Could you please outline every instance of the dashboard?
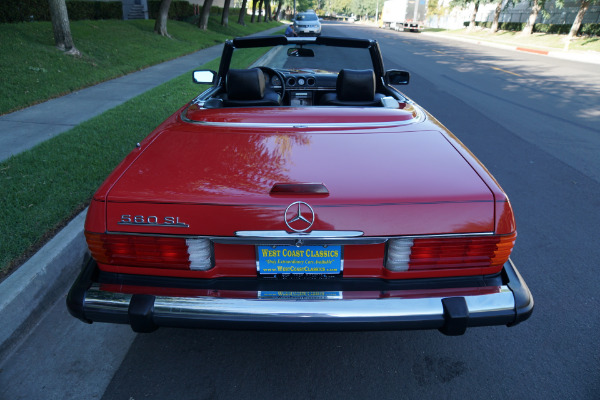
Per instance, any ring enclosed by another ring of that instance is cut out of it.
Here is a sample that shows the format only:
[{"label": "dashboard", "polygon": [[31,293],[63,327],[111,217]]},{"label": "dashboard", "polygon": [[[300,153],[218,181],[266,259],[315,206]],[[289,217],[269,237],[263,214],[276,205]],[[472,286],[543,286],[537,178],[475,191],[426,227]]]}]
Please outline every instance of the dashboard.
[{"label": "dashboard", "polygon": [[308,106],[316,104],[321,92],[330,92],[336,89],[337,74],[331,73],[319,73],[303,71],[302,72],[278,71],[264,68],[263,72],[265,76],[265,81],[270,88],[283,96],[284,102],[292,106]]}]

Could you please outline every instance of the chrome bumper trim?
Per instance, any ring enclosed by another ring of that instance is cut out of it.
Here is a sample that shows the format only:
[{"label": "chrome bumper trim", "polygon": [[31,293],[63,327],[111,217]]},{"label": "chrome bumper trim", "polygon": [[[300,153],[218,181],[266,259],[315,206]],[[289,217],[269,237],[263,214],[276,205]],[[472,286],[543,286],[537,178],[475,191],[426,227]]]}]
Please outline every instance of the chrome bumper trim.
[{"label": "chrome bumper trim", "polygon": [[488,287],[498,291],[487,294],[472,294],[473,288],[465,288],[463,296],[458,288],[452,290],[453,294],[445,296],[431,292],[430,298],[425,291],[421,297],[413,298],[414,291],[408,289],[406,297],[374,297],[387,291],[370,291],[351,290],[341,291],[329,298],[247,298],[248,291],[227,290],[228,297],[213,297],[209,296],[183,297],[152,295],[152,287],[147,287],[144,294],[128,294],[102,290],[101,285],[94,280],[97,269],[96,263],[90,260],[74,284],[67,298],[67,303],[70,313],[85,322],[106,322],[130,324],[135,332],[149,332],[160,326],[231,329],[288,330],[375,330],[438,329],[448,335],[463,334],[468,326],[515,325],[527,319],[533,311],[534,303],[530,291],[510,259],[502,271],[503,282],[501,286],[493,285]]},{"label": "chrome bumper trim", "polygon": [[[206,297],[179,297],[155,296],[153,308],[153,317],[156,322],[172,319],[211,320],[242,320],[260,322],[274,321],[283,322],[318,322],[326,320],[331,322],[349,320],[356,322],[368,322],[381,319],[403,319],[415,317],[438,318],[443,321],[444,310],[441,301],[446,297],[399,298],[345,299],[323,300],[262,299]],[[127,313],[133,295],[101,291],[99,284],[93,284],[87,292],[84,304],[85,314]],[[510,311],[514,310],[515,304],[512,292],[507,286],[501,286],[499,293],[464,296],[468,309],[470,318],[476,318],[478,313]]]}]

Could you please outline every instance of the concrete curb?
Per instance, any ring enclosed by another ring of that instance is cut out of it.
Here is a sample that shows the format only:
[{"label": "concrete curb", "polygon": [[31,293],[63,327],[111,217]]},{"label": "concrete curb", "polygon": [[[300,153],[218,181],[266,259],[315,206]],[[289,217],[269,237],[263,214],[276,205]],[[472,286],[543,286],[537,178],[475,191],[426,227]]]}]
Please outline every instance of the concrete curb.
[{"label": "concrete curb", "polygon": [[572,61],[596,64],[600,64],[600,53],[591,51],[587,52],[574,51],[544,50],[522,47],[524,46],[510,45],[474,39],[451,35],[445,35],[436,33],[423,32],[420,34],[428,36],[448,38],[446,39],[457,41],[490,47],[513,51],[524,52]]},{"label": "concrete curb", "polygon": [[87,209],[76,217],[51,240],[29,260],[0,284],[0,313],[2,320],[0,327],[0,359],[7,357],[28,333],[42,315],[61,297],[72,282],[83,262],[87,251],[87,247],[83,233],[83,227]]}]

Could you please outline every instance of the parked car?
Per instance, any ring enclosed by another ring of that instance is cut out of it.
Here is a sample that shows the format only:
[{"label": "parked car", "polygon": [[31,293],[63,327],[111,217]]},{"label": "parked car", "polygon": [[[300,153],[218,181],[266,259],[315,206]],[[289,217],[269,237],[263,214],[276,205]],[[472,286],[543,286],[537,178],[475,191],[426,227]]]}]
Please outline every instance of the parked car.
[{"label": "parked car", "polygon": [[[409,84],[409,72],[385,69],[379,46],[375,40],[324,37],[300,38],[276,36],[231,39],[225,43],[219,71],[194,71],[195,82],[212,85],[161,124],[124,159],[93,196],[85,224],[85,234],[91,255],[66,299],[71,313],[82,320],[128,324],[137,332],[150,332],[160,326],[237,329],[291,330],[370,330],[437,329],[450,336],[464,333],[467,327],[490,325],[514,325],[528,318],[533,310],[532,295],[510,257],[516,238],[515,218],[507,196],[488,171],[454,134],[394,86]],[[231,68],[238,55],[260,47],[267,53],[248,69]]]},{"label": "parked car", "polygon": [[296,15],[293,20],[294,29],[298,36],[321,36],[321,24],[319,19],[315,12],[301,12]]}]

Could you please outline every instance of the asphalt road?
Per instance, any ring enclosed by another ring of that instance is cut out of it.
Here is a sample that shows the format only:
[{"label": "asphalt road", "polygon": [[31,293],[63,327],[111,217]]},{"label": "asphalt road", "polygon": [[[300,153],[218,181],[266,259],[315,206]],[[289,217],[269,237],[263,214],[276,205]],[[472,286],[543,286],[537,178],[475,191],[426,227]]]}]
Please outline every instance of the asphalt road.
[{"label": "asphalt road", "polygon": [[477,155],[507,191],[515,209],[519,235],[512,257],[533,293],[537,305],[531,319],[515,327],[487,327],[470,329],[461,337],[446,337],[435,331],[343,333],[289,333],[162,329],[152,334],[136,335],[127,327],[102,324],[86,325],[68,316],[61,298],[17,353],[0,367],[0,399],[226,399],[241,398],[286,399],[322,398],[339,399],[459,398],[464,399],[599,399],[600,387],[600,315],[599,276],[596,260],[600,259],[598,227],[600,223],[600,70],[597,66],[454,42],[424,35],[386,31],[356,25],[324,24],[324,34],[375,37],[380,41],[387,67],[411,71],[411,85],[400,88],[439,119]]}]

